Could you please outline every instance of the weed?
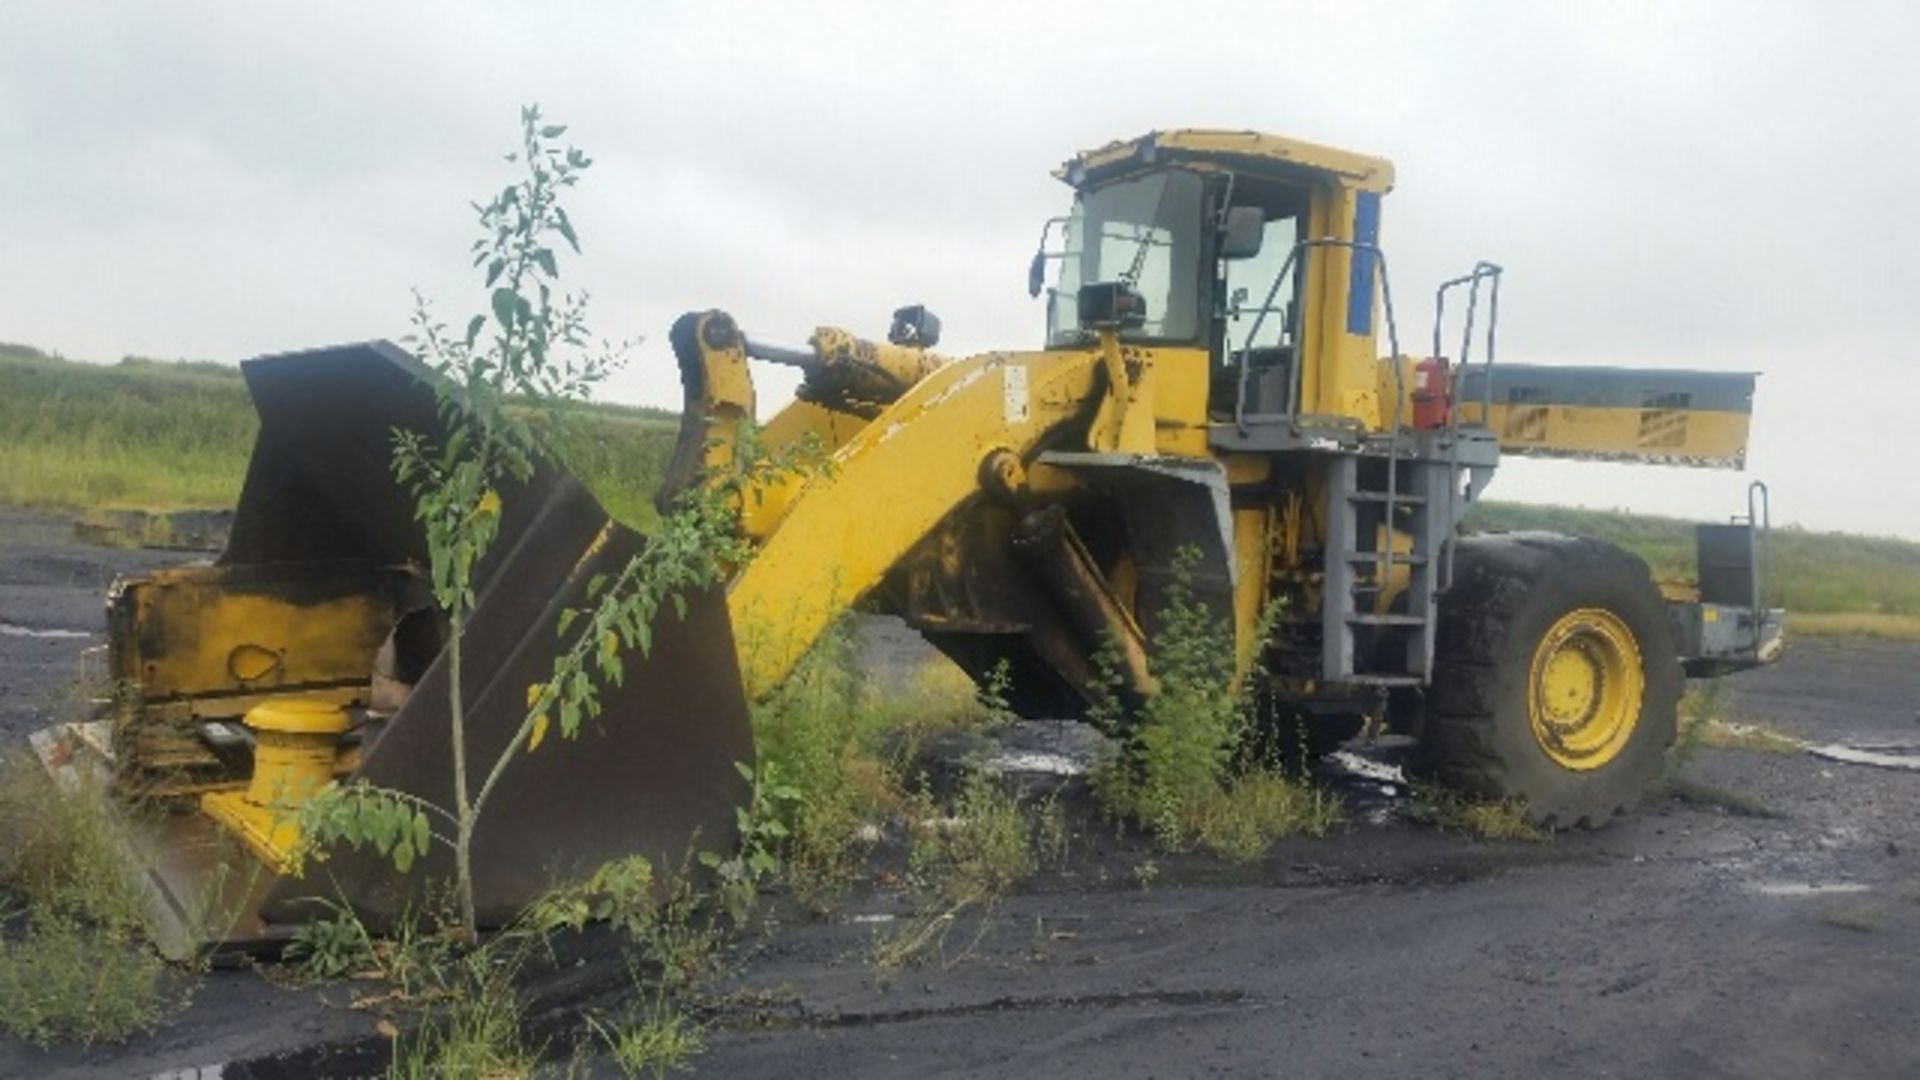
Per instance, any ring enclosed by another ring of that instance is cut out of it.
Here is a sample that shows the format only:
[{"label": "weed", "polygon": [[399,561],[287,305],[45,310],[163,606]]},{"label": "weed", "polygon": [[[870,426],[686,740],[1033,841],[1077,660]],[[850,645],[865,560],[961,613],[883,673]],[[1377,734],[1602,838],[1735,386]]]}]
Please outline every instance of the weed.
[{"label": "weed", "polygon": [[1728,687],[1722,679],[1714,678],[1689,685],[1678,706],[1678,719],[1674,741],[1668,752],[1665,768],[1667,778],[1677,777],[1689,767],[1703,742],[1703,738],[1711,723],[1716,720],[1725,708],[1729,695]]},{"label": "weed", "polygon": [[1323,836],[1344,819],[1340,799],[1328,790],[1269,771],[1254,771],[1236,778],[1225,788],[1197,799],[1188,810],[1188,825],[1199,847],[1236,862],[1252,862],[1264,855],[1278,838],[1290,835]]},{"label": "weed", "polygon": [[0,848],[0,884],[31,908],[60,912],[129,935],[143,928],[143,902],[115,837],[104,786],[79,773],[72,790],[60,791],[31,754],[20,754],[0,765],[0,833],[9,841]]},{"label": "weed", "polygon": [[177,1002],[176,988],[162,958],[126,933],[86,924],[69,914],[41,910],[30,918],[24,937],[0,942],[0,1026],[13,1036],[43,1046],[59,1042],[116,1042],[153,1029]]},{"label": "weed", "polygon": [[395,1040],[389,1076],[406,1080],[463,1080],[470,1078],[501,1080],[533,1076],[538,1054],[521,1039],[519,1003],[505,979],[493,979],[473,993],[456,996],[443,1013],[429,1018],[414,1032]]},{"label": "weed", "polygon": [[882,987],[888,984],[899,971],[910,964],[918,964],[931,955],[943,954],[946,942],[964,911],[964,905],[920,912],[903,923],[894,932],[876,931],[868,957],[869,963]]},{"label": "weed", "polygon": [[672,1071],[688,1069],[691,1061],[705,1051],[705,1034],[701,1027],[681,1010],[665,994],[655,994],[649,1002],[621,1020],[605,1022],[589,1017],[588,1026],[602,1042],[622,1074],[629,1077],[649,1076],[657,1080]]},{"label": "weed", "polygon": [[1143,860],[1132,868],[1132,875],[1135,881],[1142,890],[1150,889],[1161,873],[1161,869],[1156,860],[1149,858]]},{"label": "weed", "polygon": [[[1283,834],[1324,835],[1342,817],[1338,798],[1312,784],[1303,767],[1297,777],[1248,759],[1254,746],[1249,738],[1256,705],[1254,690],[1264,674],[1251,656],[1238,656],[1232,628],[1195,599],[1190,582],[1197,553],[1188,548],[1177,558],[1160,625],[1151,644],[1151,663],[1158,687],[1129,719],[1111,648],[1097,658],[1106,692],[1093,709],[1109,728],[1127,731],[1121,750],[1095,773],[1096,790],[1111,814],[1143,824],[1170,851],[1199,847],[1238,861],[1256,860]],[[1250,638],[1266,641],[1281,611],[1274,606],[1263,614]]]},{"label": "weed", "polygon": [[909,880],[914,891],[926,902],[939,907],[959,907],[994,904],[1017,883],[1034,873],[1040,861],[1036,843],[1036,820],[1030,819],[1021,801],[984,770],[972,770],[954,806],[951,818],[925,821],[915,837],[909,855]]},{"label": "weed", "polygon": [[1484,840],[1503,841],[1540,842],[1547,840],[1551,834],[1527,820],[1524,806],[1515,800],[1491,801],[1477,800],[1449,788],[1424,783],[1414,785],[1409,803],[1409,816],[1444,830],[1463,832]]},{"label": "weed", "polygon": [[1800,741],[1759,724],[1743,724],[1730,721],[1725,716],[1729,694],[1725,680],[1714,678],[1693,684],[1688,688],[1679,705],[1679,720],[1674,744],[1669,755],[1669,774],[1677,774],[1690,764],[1695,753],[1700,747],[1782,754],[1798,754],[1806,748]]},{"label": "weed", "polygon": [[369,969],[375,963],[373,944],[364,926],[350,911],[341,906],[332,917],[310,921],[297,929],[284,954],[287,961],[298,964],[305,974],[315,979],[332,979]]},{"label": "weed", "polygon": [[1799,752],[1801,747],[1790,739],[1758,728],[1737,729],[1721,720],[1728,696],[1727,686],[1718,678],[1693,684],[1682,697],[1675,740],[1667,755],[1664,772],[1653,790],[1686,803],[1717,808],[1738,816],[1770,819],[1785,816],[1756,797],[1686,776],[1701,746],[1760,749],[1770,752]]},{"label": "weed", "polygon": [[737,841],[734,853],[702,852],[699,857],[702,864],[715,872],[719,885],[719,899],[736,927],[747,923],[762,883],[776,873],[780,866],[778,851],[792,832],[788,824],[802,798],[799,790],[780,781],[775,763],[768,760],[758,770],[738,762],[736,767],[751,788],[748,805],[736,808]]},{"label": "weed", "polygon": [[0,1028],[33,1043],[119,1041],[154,1027],[191,989],[145,943],[144,903],[123,858],[102,785],[79,773],[71,790],[59,790],[31,755],[17,755],[0,767],[0,834],[8,841],[0,850],[0,885],[28,909],[22,935],[0,942]]},{"label": "weed", "polygon": [[[781,792],[769,803],[763,831],[777,824],[784,832],[779,845],[789,885],[798,901],[817,910],[827,910],[861,874],[863,840],[875,821],[904,813],[908,801],[897,775],[904,755],[888,759],[878,746],[888,729],[906,729],[904,741],[918,745],[923,719],[902,724],[904,704],[882,707],[856,669],[851,631],[845,622],[830,628],[776,690],[753,711],[760,770],[777,778]],[[951,695],[952,689],[917,680],[908,701],[920,694]],[[970,685],[962,700],[973,709]]]}]

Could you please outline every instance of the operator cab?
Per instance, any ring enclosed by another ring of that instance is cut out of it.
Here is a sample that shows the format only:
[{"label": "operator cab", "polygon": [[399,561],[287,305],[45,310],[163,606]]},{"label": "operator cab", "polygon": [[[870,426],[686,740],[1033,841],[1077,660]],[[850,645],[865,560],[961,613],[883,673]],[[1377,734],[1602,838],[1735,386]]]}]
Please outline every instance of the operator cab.
[{"label": "operator cab", "polygon": [[[1117,332],[1121,341],[1151,347],[1204,349],[1210,369],[1208,410],[1218,421],[1244,412],[1357,411],[1350,401],[1301,401],[1300,356],[1339,361],[1350,355],[1366,365],[1365,382],[1370,386],[1374,349],[1372,255],[1302,241],[1330,238],[1372,244],[1377,233],[1379,196],[1391,185],[1392,167],[1382,160],[1250,132],[1172,131],[1079,154],[1055,173],[1077,191],[1070,214],[1047,221],[1030,268],[1029,292],[1047,295],[1047,348],[1085,348],[1095,337],[1082,321],[1078,293],[1086,286],[1118,284],[1139,295],[1143,314]],[[1317,336],[1315,321],[1300,314],[1318,309],[1344,313]],[[1059,263],[1052,284],[1047,283],[1048,263]],[[1348,382],[1361,385],[1358,369]]]}]

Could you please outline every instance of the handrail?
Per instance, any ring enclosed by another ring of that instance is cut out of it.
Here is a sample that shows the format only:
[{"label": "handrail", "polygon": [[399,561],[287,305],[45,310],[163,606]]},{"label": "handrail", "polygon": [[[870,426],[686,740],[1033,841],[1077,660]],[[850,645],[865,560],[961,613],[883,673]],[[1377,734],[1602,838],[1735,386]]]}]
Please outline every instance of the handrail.
[{"label": "handrail", "polygon": [[1747,522],[1750,532],[1753,595],[1756,612],[1756,625],[1764,625],[1768,611],[1764,594],[1765,579],[1770,576],[1770,494],[1766,484],[1758,479],[1748,485],[1748,505]]},{"label": "handrail", "polygon": [[[1482,260],[1477,262],[1468,274],[1445,281],[1436,290],[1432,356],[1436,359],[1442,358],[1442,338],[1446,295],[1449,290],[1464,285],[1468,287],[1468,302],[1459,357],[1457,365],[1463,374],[1470,363],[1474,324],[1478,308],[1481,281],[1489,281],[1488,319],[1486,332],[1487,354],[1483,365],[1482,424],[1490,424],[1492,392],[1491,369],[1495,360],[1499,286],[1503,268],[1496,264]],[[1457,431],[1457,409],[1450,409],[1448,415],[1449,434]]]},{"label": "handrail", "polygon": [[[1297,241],[1279,270],[1239,351],[1234,424],[1243,436],[1250,430],[1246,408],[1247,392],[1251,372],[1248,357],[1281,285],[1299,263],[1302,250],[1314,247],[1339,247],[1354,253],[1367,253],[1375,259],[1380,281],[1383,307],[1393,364],[1396,391],[1392,430],[1393,438],[1398,439],[1405,395],[1405,374],[1399,361],[1399,348],[1386,257],[1377,244],[1330,237]],[[1295,333],[1295,358],[1287,382],[1285,409],[1281,414],[1254,414],[1256,418],[1273,417],[1286,420],[1295,434],[1299,434],[1298,415],[1299,388],[1305,365],[1301,349],[1302,337]]]}]

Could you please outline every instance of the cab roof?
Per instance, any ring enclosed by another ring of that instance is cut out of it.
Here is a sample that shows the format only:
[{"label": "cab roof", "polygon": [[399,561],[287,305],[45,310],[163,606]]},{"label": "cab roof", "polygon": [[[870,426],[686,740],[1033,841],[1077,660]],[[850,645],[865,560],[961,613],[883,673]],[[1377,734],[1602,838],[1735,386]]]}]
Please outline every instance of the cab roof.
[{"label": "cab roof", "polygon": [[1163,162],[1174,161],[1209,167],[1280,176],[1297,176],[1303,171],[1329,175],[1345,186],[1383,194],[1393,187],[1394,171],[1390,161],[1304,141],[1265,133],[1219,129],[1176,129],[1154,132],[1076,154],[1053,173],[1056,177],[1078,189]]}]

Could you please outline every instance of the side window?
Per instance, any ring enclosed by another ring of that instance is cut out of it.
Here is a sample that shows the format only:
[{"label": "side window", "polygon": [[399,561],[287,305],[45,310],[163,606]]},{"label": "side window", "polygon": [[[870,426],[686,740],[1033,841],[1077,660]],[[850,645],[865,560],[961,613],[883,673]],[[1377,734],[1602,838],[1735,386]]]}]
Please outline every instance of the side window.
[{"label": "side window", "polygon": [[[1291,343],[1285,340],[1287,304],[1295,297],[1302,270],[1298,262],[1286,271],[1287,278],[1275,289],[1276,278],[1287,264],[1298,238],[1297,219],[1291,215],[1267,220],[1264,230],[1261,251],[1256,257],[1229,263],[1227,275],[1227,349],[1230,354],[1247,347],[1266,348]],[[1271,310],[1260,312],[1271,294]]]}]

